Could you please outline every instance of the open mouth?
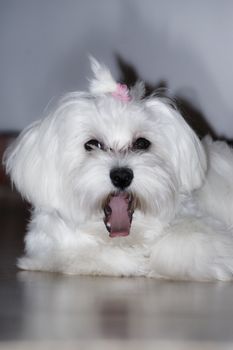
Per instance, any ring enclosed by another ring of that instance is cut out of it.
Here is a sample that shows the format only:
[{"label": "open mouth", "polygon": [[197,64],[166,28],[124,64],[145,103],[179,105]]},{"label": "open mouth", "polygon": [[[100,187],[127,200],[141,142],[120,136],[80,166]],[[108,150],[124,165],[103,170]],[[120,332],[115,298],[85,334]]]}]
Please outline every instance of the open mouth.
[{"label": "open mouth", "polygon": [[125,192],[115,193],[108,196],[103,208],[105,216],[104,221],[105,225],[110,237],[119,237],[128,236],[130,232],[130,229],[134,211],[134,199],[132,194]]}]

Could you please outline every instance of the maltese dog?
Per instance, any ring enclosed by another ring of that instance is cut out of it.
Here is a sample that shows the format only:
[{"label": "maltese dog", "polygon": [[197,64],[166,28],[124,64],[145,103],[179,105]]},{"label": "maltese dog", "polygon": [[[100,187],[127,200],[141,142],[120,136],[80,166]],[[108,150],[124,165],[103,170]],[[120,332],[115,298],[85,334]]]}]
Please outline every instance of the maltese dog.
[{"label": "maltese dog", "polygon": [[109,70],[91,57],[93,77],[90,81],[89,92],[76,92],[66,95],[46,118],[38,121],[27,127],[5,153],[4,161],[6,169],[16,187],[33,206],[32,216],[25,239],[25,255],[18,260],[18,268],[28,270],[50,271],[71,274],[82,274],[113,276],[144,276],[169,279],[206,281],[215,280],[229,281],[233,277],[233,151],[225,142],[215,142],[209,137],[200,140],[186,123],[175,106],[155,95],[144,99],[144,85],[140,82],[130,89],[114,80]]}]

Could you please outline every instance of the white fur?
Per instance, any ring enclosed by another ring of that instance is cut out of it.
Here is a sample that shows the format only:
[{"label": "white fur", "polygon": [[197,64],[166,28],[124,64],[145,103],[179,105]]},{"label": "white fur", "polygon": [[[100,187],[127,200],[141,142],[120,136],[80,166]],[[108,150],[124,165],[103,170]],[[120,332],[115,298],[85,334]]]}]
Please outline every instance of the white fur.
[{"label": "white fur", "polygon": [[[55,271],[73,274],[84,274],[124,276],[147,276],[172,279],[205,280],[231,280],[233,275],[233,151],[223,142],[214,142],[209,138],[205,138],[201,143],[195,134],[185,122],[177,110],[158,98],[139,99],[144,91],[143,84],[138,84],[131,92],[133,99],[129,102],[123,102],[110,95],[117,85],[108,69],[92,59],[92,67],[95,76],[90,83],[90,93],[75,93],[65,96],[50,115],[28,127],[9,148],[5,155],[5,166],[18,190],[34,207],[32,218],[25,240],[26,246],[25,256],[19,259],[18,265],[21,269]],[[129,189],[141,203],[134,213],[130,235],[126,237],[110,238],[103,222],[102,202],[114,189],[109,176],[110,170],[117,166],[127,166],[133,170],[134,178]],[[151,141],[150,150],[143,152],[134,152],[129,150],[133,140],[139,137],[144,137]],[[92,138],[100,140],[107,146],[105,151],[97,149],[88,153],[84,148],[85,142]]]}]

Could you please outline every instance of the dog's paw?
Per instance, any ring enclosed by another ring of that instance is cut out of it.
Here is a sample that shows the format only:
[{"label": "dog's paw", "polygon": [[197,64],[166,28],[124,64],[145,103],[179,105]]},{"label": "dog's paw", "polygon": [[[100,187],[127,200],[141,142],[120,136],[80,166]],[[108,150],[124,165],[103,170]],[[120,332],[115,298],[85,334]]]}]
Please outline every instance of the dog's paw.
[{"label": "dog's paw", "polygon": [[42,265],[39,261],[29,257],[25,256],[26,257],[22,257],[17,260],[17,267],[22,270],[32,270],[36,271],[43,270]]}]

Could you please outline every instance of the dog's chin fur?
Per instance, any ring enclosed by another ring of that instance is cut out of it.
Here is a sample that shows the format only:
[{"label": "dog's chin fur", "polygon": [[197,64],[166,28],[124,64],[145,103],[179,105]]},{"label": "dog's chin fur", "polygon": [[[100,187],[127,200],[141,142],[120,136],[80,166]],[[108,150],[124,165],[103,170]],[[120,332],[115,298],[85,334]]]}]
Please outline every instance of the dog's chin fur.
[{"label": "dog's chin fur", "polygon": [[[6,169],[18,190],[34,206],[32,217],[25,240],[26,246],[25,256],[19,259],[18,265],[21,269],[53,271],[71,274],[84,274],[118,276],[147,276],[159,278],[208,281],[213,280],[231,280],[233,275],[233,237],[232,233],[233,217],[233,152],[225,143],[213,141],[208,137],[201,141],[184,121],[176,108],[154,96],[143,100],[143,85],[139,84],[130,91],[131,100],[126,102],[112,96],[116,83],[107,68],[92,59],[93,78],[90,84],[90,93],[73,93],[64,97],[47,117],[29,126],[8,149],[4,158]],[[111,238],[105,226],[103,207],[107,197],[117,192],[109,176],[111,168],[130,168],[135,176],[125,192],[132,194],[134,201],[134,212],[129,236]],[[146,138],[151,143],[148,149],[134,149],[133,144],[137,138]],[[98,139],[103,147],[87,150],[84,145],[90,139]]]}]

